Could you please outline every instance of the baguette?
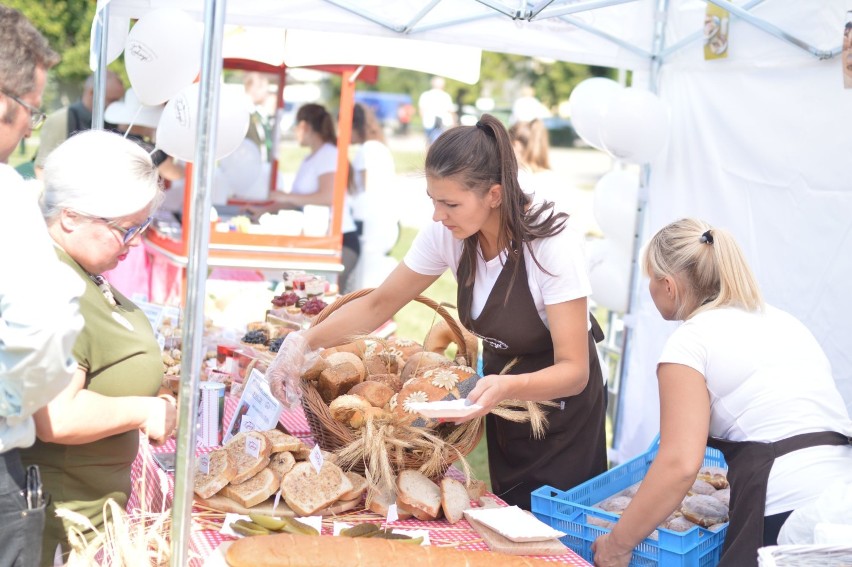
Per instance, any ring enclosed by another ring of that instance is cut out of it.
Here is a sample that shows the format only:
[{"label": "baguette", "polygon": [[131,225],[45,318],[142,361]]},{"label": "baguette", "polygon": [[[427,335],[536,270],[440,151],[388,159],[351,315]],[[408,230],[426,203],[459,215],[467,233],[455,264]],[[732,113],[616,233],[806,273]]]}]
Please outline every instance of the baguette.
[{"label": "baguette", "polygon": [[235,541],[225,552],[227,564],[231,567],[323,567],[353,565],[361,567],[387,567],[391,565],[427,565],[431,567],[492,567],[497,564],[503,567],[546,567],[554,564],[541,559],[479,551],[468,551],[430,546],[420,546],[398,541],[373,538],[349,538],[324,535],[312,536],[286,534],[249,537]]}]

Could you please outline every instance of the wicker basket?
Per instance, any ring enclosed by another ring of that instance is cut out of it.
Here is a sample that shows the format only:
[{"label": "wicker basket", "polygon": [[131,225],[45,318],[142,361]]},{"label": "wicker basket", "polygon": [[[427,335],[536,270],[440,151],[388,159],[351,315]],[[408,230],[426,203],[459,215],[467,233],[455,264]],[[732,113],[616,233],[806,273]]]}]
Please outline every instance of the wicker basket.
[{"label": "wicker basket", "polygon": [[[314,439],[322,450],[333,452],[350,445],[362,433],[354,431],[333,418],[329,408],[312,382],[302,381],[302,406]],[[467,421],[457,427],[452,424],[444,424],[434,431],[443,439],[458,438],[464,441],[449,444],[450,448],[445,449],[444,461],[447,467],[458,459],[460,455],[465,456],[473,450],[481,439],[484,419]],[[465,358],[469,367],[472,361],[466,359],[467,353],[465,343],[460,326],[444,308],[429,298],[418,296],[414,300],[432,309],[445,320],[456,338],[458,348],[457,355]],[[407,450],[388,455],[395,470],[419,469],[430,456],[426,453]],[[320,323],[342,306],[349,302],[369,294],[373,289],[366,288],[340,297],[333,303],[325,308],[312,322],[312,326]],[[363,472],[363,463],[352,468],[359,472]],[[469,430],[472,435],[465,435]]]}]

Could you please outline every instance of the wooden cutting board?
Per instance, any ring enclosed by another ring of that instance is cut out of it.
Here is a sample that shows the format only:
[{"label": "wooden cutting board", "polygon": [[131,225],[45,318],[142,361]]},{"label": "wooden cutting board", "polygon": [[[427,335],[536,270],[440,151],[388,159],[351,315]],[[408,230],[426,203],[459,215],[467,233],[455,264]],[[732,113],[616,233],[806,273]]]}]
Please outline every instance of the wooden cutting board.
[{"label": "wooden cutting board", "polygon": [[567,552],[567,547],[557,539],[548,540],[541,542],[522,542],[524,543],[513,542],[490,528],[471,518],[466,516],[468,522],[480,535],[491,551],[513,555],[560,555]]},{"label": "wooden cutting board", "polygon": [[[220,512],[242,514],[256,513],[269,515],[294,517],[298,516],[285,502],[282,497],[273,512],[274,497],[248,509],[235,501],[222,495],[215,495],[208,499],[201,499],[196,497],[196,502],[209,508]],[[319,511],[314,514],[323,516],[340,514],[358,507],[363,500],[359,498],[348,501],[339,501],[329,507]]]}]

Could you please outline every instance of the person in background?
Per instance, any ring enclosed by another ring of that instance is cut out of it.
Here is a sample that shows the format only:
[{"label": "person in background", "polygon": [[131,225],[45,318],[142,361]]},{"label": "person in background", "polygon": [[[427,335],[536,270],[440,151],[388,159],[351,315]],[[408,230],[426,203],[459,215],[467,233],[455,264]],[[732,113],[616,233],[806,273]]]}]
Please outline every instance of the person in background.
[{"label": "person in background", "polygon": [[[510,504],[530,509],[531,492],[545,484],[566,490],[606,471],[605,390],[594,341],[604,338],[588,309],[590,289],[581,235],[569,227],[565,213],[554,213],[552,203],[534,204],[518,185],[516,159],[506,130],[498,119],[486,113],[475,126],[461,126],[448,130],[428,148],[425,165],[427,192],[434,206],[433,223],[420,231],[402,263],[372,292],[339,308],[333,317],[303,332],[289,334],[268,372],[277,393],[281,379],[300,370],[286,366],[315,349],[339,345],[354,336],[369,334],[450,269],[458,281],[457,306],[462,325],[483,340],[483,375],[466,399],[483,407],[468,419],[486,416],[489,468],[493,491]],[[530,423],[514,423],[488,413],[506,399],[556,402],[548,414],[549,424],[544,438],[533,439]]]},{"label": "person in background", "polygon": [[354,183],[356,188],[352,200],[352,209],[361,244],[361,253],[357,269],[358,281],[353,282],[356,289],[364,288],[363,282],[372,275],[367,272],[373,270],[373,258],[385,256],[394,245],[396,238],[388,235],[398,235],[398,225],[399,215],[393,190],[396,174],[393,156],[386,144],[383,128],[370,107],[357,103],[353,110],[352,144],[360,145],[353,161]]},{"label": "person in background", "polygon": [[[72,349],[78,365],[70,384],[44,408],[35,413],[37,443],[21,453],[25,464],[39,464],[45,486],[51,493],[42,545],[42,564],[52,565],[58,545],[68,553],[67,527],[73,524],[56,516],[57,509],[71,510],[89,519],[98,530],[103,531],[103,506],[110,497],[123,507],[131,491],[131,466],[138,452],[140,430],[155,444],[166,441],[176,428],[176,402],[161,389],[163,373],[161,351],[146,314],[106,281],[100,274],[115,267],[140,240],[161,197],[159,177],[148,153],[135,143],[108,131],[90,130],[72,136],[52,152],[45,164],[42,212],[59,259],[73,270],[78,281],[86,285],[79,305],[86,324]],[[88,538],[94,535],[89,529],[84,531]]]},{"label": "person in background", "polygon": [[[35,165],[36,175],[40,178],[47,157],[58,145],[75,133],[92,128],[92,115],[94,96],[94,75],[90,75],[85,82],[81,99],[67,107],[61,108],[48,115],[41,130],[39,145],[35,158]],[[107,71],[106,78],[105,108],[112,103],[121,100],[125,93],[125,88],[119,76],[111,71]],[[115,129],[115,124],[105,123],[105,129]]]},{"label": "person in background", "polygon": [[431,79],[431,88],[421,94],[418,100],[418,108],[428,145],[432,143],[445,130],[455,125],[455,120],[454,116],[455,106],[451,96],[445,91],[445,80],[441,77],[436,76]]},{"label": "person in background", "polygon": [[[290,193],[276,192],[269,196],[278,203],[272,206],[271,211],[287,207],[302,207],[306,205],[318,205],[331,207],[334,194],[334,181],[337,170],[337,138],[332,117],[323,106],[316,104],[305,104],[297,110],[295,130],[297,143],[310,149],[309,155],[302,161],[294,179]],[[352,215],[351,196],[347,190],[344,200],[344,208],[341,228],[343,235],[342,261],[344,268],[338,278],[340,293],[350,292],[350,277],[360,255],[360,243],[356,225]]]},{"label": "person in background", "polygon": [[35,442],[34,414],[49,402],[68,385],[77,366],[70,351],[84,322],[78,308],[83,286],[70,270],[58,261],[37,206],[38,196],[7,163],[9,156],[43,119],[44,115],[39,109],[47,71],[60,60],[43,37],[20,12],[0,4],[0,263],[4,267],[0,272],[0,519],[0,565],[31,567],[39,564],[41,539],[45,520],[45,504],[27,489],[29,481],[35,481],[37,468],[25,471],[19,451]]},{"label": "person in background", "polygon": [[816,499],[826,485],[846,479],[852,469],[852,423],[834,381],[827,357],[809,330],[797,318],[765,303],[744,255],[731,234],[698,219],[682,219],[659,230],[648,244],[642,260],[654,304],[664,319],[684,321],[668,340],[657,364],[661,426],[659,451],[639,489],[611,532],[598,538],[593,545],[596,566],[628,566],[634,548],[680,506],[696,478],[705,456],[705,444],[720,449],[726,458],[730,488],[730,519],[720,565],[735,567],[757,564],[757,548],[775,544],[778,532],[792,511]]},{"label": "person in background", "polygon": [[265,162],[271,161],[273,146],[273,139],[272,126],[266,105],[269,95],[269,81],[266,75],[258,72],[251,72],[246,74],[243,81],[245,92],[251,106],[250,122],[247,137],[257,145],[261,152],[261,160]]},{"label": "person in background", "polygon": [[516,99],[513,104],[511,113],[508,124],[512,125],[518,122],[530,122],[534,120],[546,118],[551,116],[550,112],[539,100],[535,95],[535,89],[531,86],[525,86],[521,88],[521,96]]}]

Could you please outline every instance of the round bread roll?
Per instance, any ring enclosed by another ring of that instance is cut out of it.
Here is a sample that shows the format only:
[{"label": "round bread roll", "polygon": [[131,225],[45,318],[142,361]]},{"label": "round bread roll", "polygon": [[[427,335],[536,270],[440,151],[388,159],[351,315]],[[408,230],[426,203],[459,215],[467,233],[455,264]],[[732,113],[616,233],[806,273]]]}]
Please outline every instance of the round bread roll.
[{"label": "round bread roll", "polygon": [[382,352],[365,356],[363,360],[366,370],[368,376],[376,374],[399,374],[402,365],[401,358],[389,352]]},{"label": "round bread roll", "polygon": [[333,399],[329,406],[332,416],[335,420],[348,425],[354,414],[359,412],[362,416],[368,409],[372,407],[368,401],[361,396],[350,394],[345,394]]},{"label": "round bread roll", "polygon": [[363,381],[366,376],[366,368],[361,358],[355,354],[348,352],[339,351],[330,354],[324,358],[330,367],[347,362],[353,364],[358,371],[360,376],[360,380]]},{"label": "round bread roll", "polygon": [[376,382],[381,383],[389,387],[394,393],[399,392],[402,388],[402,381],[399,375],[395,374],[372,374],[367,377],[367,382]]},{"label": "round bread roll", "polygon": [[613,496],[599,503],[597,507],[608,512],[616,514],[621,514],[629,505],[632,499],[625,496]]},{"label": "round bread roll", "polygon": [[700,479],[696,479],[692,485],[689,491],[690,495],[700,494],[705,495],[712,495],[716,490],[713,486],[706,482]]},{"label": "round bread roll", "polygon": [[448,367],[453,365],[454,363],[443,355],[427,351],[422,351],[411,356],[406,362],[401,371],[401,377],[403,384],[410,379],[420,375],[424,372],[437,367]]},{"label": "round bread roll", "polygon": [[[458,345],[458,340],[445,319],[442,318],[437,320],[428,333],[423,346],[424,350],[444,355],[446,355],[446,351],[451,343]],[[465,343],[466,357],[469,362],[476,361],[478,356],[478,351],[479,345],[477,337],[468,331],[463,326],[459,325],[462,332],[463,342]]]},{"label": "round bread roll", "polygon": [[699,471],[697,478],[708,483],[717,489],[723,489],[728,488],[729,484],[727,478],[727,471],[725,468],[714,466],[703,466]]},{"label": "round bread roll", "polygon": [[380,408],[384,407],[389,401],[395,392],[391,387],[383,383],[375,381],[366,381],[355,385],[349,390],[349,394],[361,396],[369,402],[372,406]]},{"label": "round bread roll", "polygon": [[695,495],[686,497],[682,502],[681,511],[684,517],[688,520],[703,527],[707,527],[728,521],[728,507],[714,497],[705,495]]},{"label": "round bread roll", "polygon": [[321,373],[329,367],[328,362],[321,356],[317,356],[311,366],[307,369],[306,369],[302,375],[302,379],[310,381],[317,381],[319,378]]}]

